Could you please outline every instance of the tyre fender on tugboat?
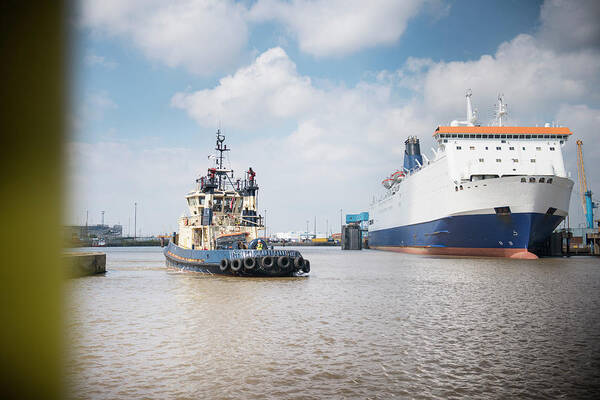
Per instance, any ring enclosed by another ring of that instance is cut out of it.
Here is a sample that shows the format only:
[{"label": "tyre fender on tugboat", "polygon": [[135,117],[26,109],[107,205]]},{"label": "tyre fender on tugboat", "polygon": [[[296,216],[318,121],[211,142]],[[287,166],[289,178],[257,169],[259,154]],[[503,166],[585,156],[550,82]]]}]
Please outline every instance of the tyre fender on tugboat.
[{"label": "tyre fender on tugboat", "polygon": [[304,264],[302,268],[302,269],[304,273],[309,273],[310,271],[310,261],[308,259],[304,259]]},{"label": "tyre fender on tugboat", "polygon": [[246,257],[243,262],[245,269],[250,270],[254,269],[254,268],[256,264],[254,257]]},{"label": "tyre fender on tugboat", "polygon": [[290,260],[289,257],[285,256],[279,256],[277,260],[277,264],[280,268],[285,269],[287,269],[288,268],[290,264]]},{"label": "tyre fender on tugboat", "polygon": [[242,260],[238,259],[235,259],[231,261],[231,270],[235,272],[239,271],[241,269],[242,265]]},{"label": "tyre fender on tugboat", "polygon": [[294,258],[294,266],[296,271],[301,270],[304,264],[304,260],[302,256],[299,256]]},{"label": "tyre fender on tugboat", "polygon": [[220,265],[220,269],[223,273],[224,272],[229,268],[230,264],[230,260],[228,259],[222,259]]},{"label": "tyre fender on tugboat", "polygon": [[274,260],[273,257],[269,256],[265,256],[260,259],[260,264],[262,268],[268,269],[272,268],[274,264]]}]

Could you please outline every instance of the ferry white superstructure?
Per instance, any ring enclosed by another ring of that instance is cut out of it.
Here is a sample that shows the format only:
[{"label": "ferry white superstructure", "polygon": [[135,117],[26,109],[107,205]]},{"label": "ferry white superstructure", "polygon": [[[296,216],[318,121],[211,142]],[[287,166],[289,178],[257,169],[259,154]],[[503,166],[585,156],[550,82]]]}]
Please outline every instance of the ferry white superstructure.
[{"label": "ferry white superstructure", "polygon": [[418,139],[411,137],[407,141],[403,168],[383,182],[387,189],[383,198],[373,203],[370,208],[369,243],[371,248],[429,254],[467,255],[536,258],[535,251],[567,215],[573,182],[567,177],[561,150],[571,133],[566,127],[524,127],[502,126],[506,108],[500,95],[495,126],[478,126],[472,109],[469,90],[467,96],[467,121],[454,121],[448,126],[439,126],[434,133],[437,147],[431,160],[421,156]]}]

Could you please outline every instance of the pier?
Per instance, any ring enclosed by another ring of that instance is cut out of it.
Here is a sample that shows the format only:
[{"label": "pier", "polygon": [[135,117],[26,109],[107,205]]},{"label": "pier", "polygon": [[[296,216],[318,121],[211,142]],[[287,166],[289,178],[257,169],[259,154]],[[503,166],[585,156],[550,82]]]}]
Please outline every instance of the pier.
[{"label": "pier", "polygon": [[66,253],[63,257],[67,277],[77,277],[88,276],[105,273],[106,271],[106,254],[99,252],[74,252],[70,253]]}]

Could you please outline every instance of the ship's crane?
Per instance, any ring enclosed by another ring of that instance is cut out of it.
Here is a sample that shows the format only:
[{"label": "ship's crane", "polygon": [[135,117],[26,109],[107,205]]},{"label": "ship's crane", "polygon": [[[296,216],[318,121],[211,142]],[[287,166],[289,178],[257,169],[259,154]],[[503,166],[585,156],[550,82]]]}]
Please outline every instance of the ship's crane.
[{"label": "ship's crane", "polygon": [[588,190],[587,185],[585,174],[583,158],[583,153],[582,149],[583,141],[581,140],[576,140],[577,148],[577,155],[578,177],[581,201],[586,221],[587,228],[593,228],[593,209],[592,194],[591,190]]}]

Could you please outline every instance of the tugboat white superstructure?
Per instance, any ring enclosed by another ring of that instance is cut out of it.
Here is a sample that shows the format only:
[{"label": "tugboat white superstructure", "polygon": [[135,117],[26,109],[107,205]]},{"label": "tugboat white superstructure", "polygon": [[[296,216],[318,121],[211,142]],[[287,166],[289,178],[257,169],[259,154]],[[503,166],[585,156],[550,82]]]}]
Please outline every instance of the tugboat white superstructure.
[{"label": "tugboat white superstructure", "polygon": [[167,266],[207,273],[252,276],[289,276],[310,271],[310,264],[297,250],[269,250],[266,242],[259,237],[259,231],[264,228],[261,217],[257,211],[257,195],[258,187],[255,173],[250,167],[244,179],[234,179],[233,170],[224,167],[224,153],[230,150],[224,143],[225,137],[218,130],[215,150],[219,153],[208,158],[215,158],[216,165],[208,170],[208,174],[197,179],[195,188],[186,195],[189,214],[178,219],[179,233],[175,234],[164,252]]},{"label": "tugboat white superstructure", "polygon": [[471,92],[467,91],[467,121],[452,121],[450,126],[439,126],[433,134],[438,146],[431,160],[420,152],[419,140],[415,137],[407,138],[403,168],[384,180],[385,195],[370,206],[369,242],[370,248],[425,254],[491,256],[522,258],[537,258],[535,253],[567,214],[573,182],[567,177],[561,150],[571,133],[567,127],[529,127],[503,126],[506,109],[502,96],[498,97],[495,122],[490,126],[479,126],[471,104]]}]

